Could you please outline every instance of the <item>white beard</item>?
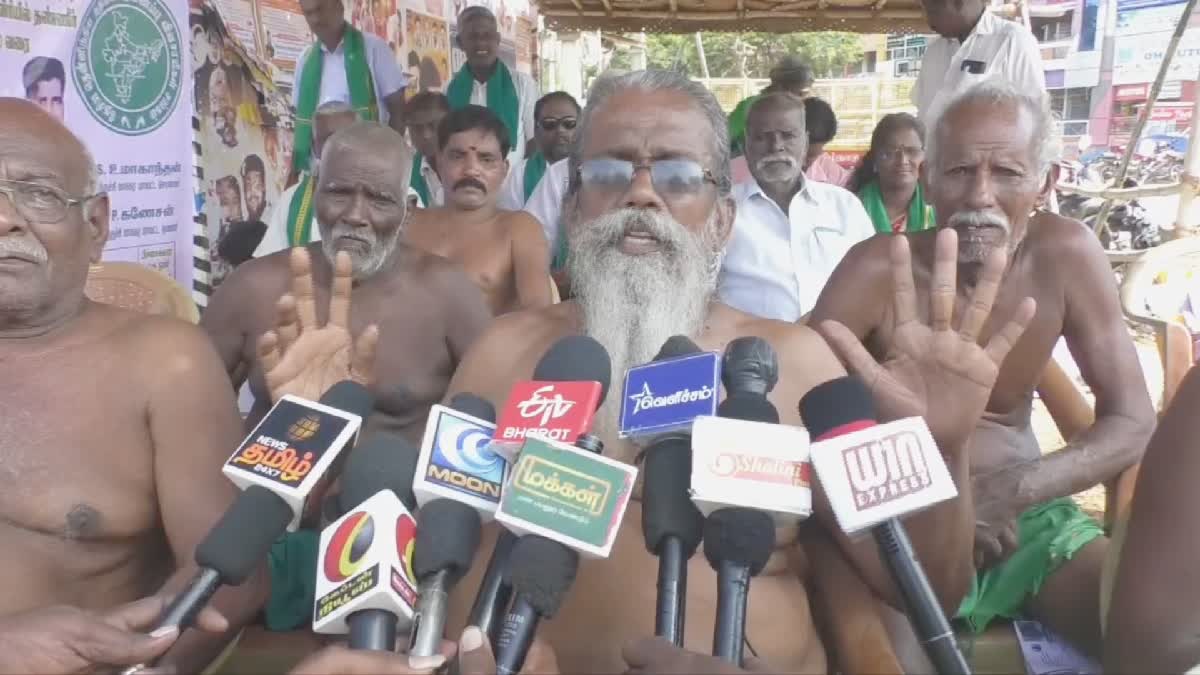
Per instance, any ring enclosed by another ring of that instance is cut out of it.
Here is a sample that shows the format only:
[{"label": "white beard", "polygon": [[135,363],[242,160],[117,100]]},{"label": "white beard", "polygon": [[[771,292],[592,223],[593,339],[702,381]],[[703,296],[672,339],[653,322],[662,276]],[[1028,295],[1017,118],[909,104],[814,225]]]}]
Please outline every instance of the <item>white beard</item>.
[{"label": "white beard", "polygon": [[370,227],[357,227],[336,223],[330,229],[328,237],[322,236],[321,244],[323,252],[331,265],[335,264],[336,255],[339,250],[338,243],[339,237],[350,235],[364,239],[369,245],[369,250],[364,252],[355,247],[345,248],[351,257],[352,269],[352,277],[354,281],[364,281],[378,274],[394,253],[404,229],[403,225],[394,229],[391,233],[381,238],[375,229]]},{"label": "white beard", "polygon": [[[716,211],[698,236],[665,214],[642,209],[620,209],[571,228],[568,267],[576,299],[583,312],[585,334],[597,340],[609,353],[612,365],[612,378],[607,397],[595,420],[594,431],[608,443],[616,440],[621,402],[621,385],[627,368],[651,361],[667,339],[675,335],[695,336],[700,329],[716,286],[722,253],[713,242]],[[636,226],[649,232],[661,242],[662,251],[644,255],[626,255],[616,248],[626,232]]]}]

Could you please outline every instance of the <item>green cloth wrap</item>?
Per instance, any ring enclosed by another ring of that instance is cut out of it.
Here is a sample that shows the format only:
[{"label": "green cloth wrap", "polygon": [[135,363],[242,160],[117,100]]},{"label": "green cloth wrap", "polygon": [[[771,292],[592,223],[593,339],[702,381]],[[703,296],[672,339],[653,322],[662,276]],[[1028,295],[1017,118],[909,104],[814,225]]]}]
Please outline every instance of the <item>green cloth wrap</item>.
[{"label": "green cloth wrap", "polygon": [[[878,180],[873,180],[859,190],[858,195],[874,225],[877,232],[889,234],[893,233],[892,225],[883,199]],[[923,198],[923,189],[919,182],[909,203],[907,221],[904,232],[916,232],[931,228],[935,225],[935,214],[932,206],[926,204]]]},{"label": "green cloth wrap", "polygon": [[[296,86],[299,90],[295,115],[292,166],[295,172],[304,171],[309,167],[313,141],[313,120],[319,101],[324,52],[319,42],[314,42],[308,58],[303,65]],[[374,83],[365,52],[364,38],[360,31],[346,23],[343,38],[345,73],[351,99],[350,103],[360,118],[367,121],[376,121],[378,117]]]},{"label": "green cloth wrap", "polygon": [[[502,61],[497,60],[494,70],[486,83],[486,107],[496,114],[504,124],[510,135],[510,142],[514,148],[521,140],[518,135],[519,131],[519,99],[510,71]],[[450,81],[446,94],[449,101],[451,110],[457,110],[470,104],[474,78],[469,66],[465,64]]]},{"label": "green cloth wrap", "polygon": [[320,536],[318,531],[300,530],[284,534],[272,547],[268,556],[268,566],[270,577],[270,594],[265,610],[265,624],[269,631],[288,631],[308,628],[312,621],[315,593],[317,563]]}]

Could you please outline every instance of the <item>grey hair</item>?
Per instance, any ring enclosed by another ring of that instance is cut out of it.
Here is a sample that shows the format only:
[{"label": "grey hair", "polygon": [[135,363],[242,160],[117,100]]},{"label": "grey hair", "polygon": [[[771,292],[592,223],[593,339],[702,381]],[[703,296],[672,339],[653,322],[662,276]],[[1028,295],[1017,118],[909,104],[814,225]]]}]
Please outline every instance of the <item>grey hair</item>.
[{"label": "grey hair", "polygon": [[350,103],[340,100],[334,99],[321,104],[314,113],[314,117],[337,114],[351,113],[356,112]]},{"label": "grey hair", "polygon": [[393,177],[401,180],[402,190],[401,197],[406,199],[407,189],[411,177],[412,155],[403,137],[398,132],[377,122],[360,120],[335,133],[328,139],[322,152],[322,160],[315,168],[319,172],[326,158],[335,152],[346,151],[359,156],[368,151],[372,154],[389,151],[396,153],[399,157]]},{"label": "grey hair", "polygon": [[[980,102],[991,104],[1014,104],[1028,112],[1034,120],[1034,131],[1033,138],[1036,168],[1039,179],[1044,180],[1052,166],[1061,157],[1061,138],[1054,114],[1051,109],[1048,95],[1042,90],[1031,92],[1022,90],[1014,83],[1006,78],[993,76],[976,83],[957,93],[939,110],[931,125],[927,140],[926,156],[930,166],[937,167],[939,159],[939,140],[941,123],[951,111],[969,103]],[[936,181],[937,171],[930,172],[930,180]]]},{"label": "grey hair", "polygon": [[587,104],[582,113],[569,161],[571,180],[570,193],[578,189],[577,175],[582,159],[582,153],[595,113],[613,96],[627,90],[647,92],[677,92],[689,96],[707,119],[711,128],[711,141],[710,154],[714,162],[711,170],[721,195],[727,195],[731,192],[730,151],[728,124],[726,115],[711,92],[703,85],[674,70],[651,69],[618,74],[605,74],[598,78],[591,88],[587,97]]}]

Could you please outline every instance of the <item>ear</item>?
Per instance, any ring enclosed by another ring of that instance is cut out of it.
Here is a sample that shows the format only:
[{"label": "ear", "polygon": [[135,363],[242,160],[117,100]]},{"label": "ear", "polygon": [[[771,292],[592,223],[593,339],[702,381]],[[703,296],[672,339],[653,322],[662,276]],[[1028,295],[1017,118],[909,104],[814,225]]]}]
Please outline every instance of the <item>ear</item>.
[{"label": "ear", "polygon": [[715,232],[720,248],[724,248],[727,244],[731,236],[736,213],[736,203],[731,195],[726,195],[718,198],[716,205],[715,203],[716,213]]},{"label": "ear", "polygon": [[1049,203],[1050,194],[1054,189],[1059,179],[1061,172],[1061,166],[1056,162],[1052,163],[1040,188],[1037,200],[1036,207],[1040,208]]},{"label": "ear", "polygon": [[100,262],[103,250],[109,236],[110,220],[110,202],[107,193],[99,193],[86,203],[83,215],[88,239],[89,257],[92,264],[96,264]]}]

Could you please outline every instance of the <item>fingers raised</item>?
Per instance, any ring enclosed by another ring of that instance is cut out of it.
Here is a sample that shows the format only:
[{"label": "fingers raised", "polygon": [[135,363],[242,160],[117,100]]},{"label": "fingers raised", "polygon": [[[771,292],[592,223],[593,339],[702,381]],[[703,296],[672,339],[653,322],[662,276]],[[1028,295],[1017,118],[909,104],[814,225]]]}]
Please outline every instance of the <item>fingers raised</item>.
[{"label": "fingers raised", "polygon": [[831,320],[822,321],[819,327],[821,333],[840,358],[846,363],[849,370],[860,377],[869,388],[873,388],[882,373],[882,368],[872,355],[868,352],[859,339],[849,329],[839,322]]},{"label": "fingers raised", "polygon": [[329,307],[329,324],[348,329],[351,303],[352,277],[352,262],[349,254],[343,251],[336,253],[334,275]]},{"label": "fingers raised", "polygon": [[351,372],[352,377],[361,384],[368,385],[373,382],[374,367],[379,337],[379,328],[373,324],[364,329],[355,342],[355,346],[352,357]]},{"label": "fingers raised", "polygon": [[995,247],[990,251],[963,317],[959,329],[960,337],[967,342],[975,342],[990,315],[999,290],[1007,255],[1003,248]]},{"label": "fingers raised", "polygon": [[957,234],[953,229],[944,228],[936,234],[933,274],[930,290],[930,327],[934,332],[950,330],[956,294],[957,248]]},{"label": "fingers raised", "polygon": [[289,294],[285,294],[276,303],[277,318],[276,323],[276,330],[279,340],[280,351],[286,352],[299,336],[300,330],[295,297]]},{"label": "fingers raised", "polygon": [[902,235],[892,235],[890,255],[892,274],[893,294],[896,316],[896,325],[900,326],[918,319],[917,303],[911,263],[911,254],[908,239]]},{"label": "fingers raised", "polygon": [[311,329],[317,326],[314,289],[310,257],[307,250],[303,247],[294,247],[291,252],[290,265],[292,276],[292,294],[295,299],[301,330]]}]

